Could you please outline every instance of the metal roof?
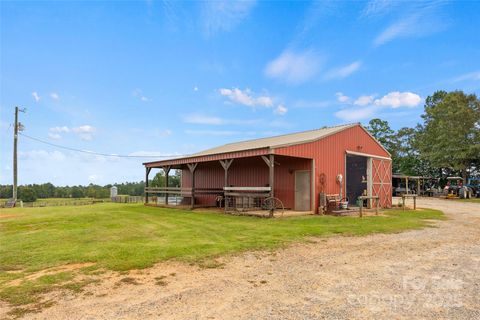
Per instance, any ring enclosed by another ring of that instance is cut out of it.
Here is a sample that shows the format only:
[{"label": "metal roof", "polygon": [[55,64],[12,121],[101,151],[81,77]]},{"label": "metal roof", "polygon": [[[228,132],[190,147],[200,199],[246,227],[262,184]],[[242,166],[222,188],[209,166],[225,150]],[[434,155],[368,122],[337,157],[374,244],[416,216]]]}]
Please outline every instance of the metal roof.
[{"label": "metal roof", "polygon": [[283,146],[300,144],[318,140],[335,133],[339,132],[360,124],[356,123],[353,124],[349,124],[323,128],[301,132],[270,137],[244,141],[226,144],[221,146],[209,149],[191,155],[188,157],[193,157],[241,151],[266,148],[274,148]]}]

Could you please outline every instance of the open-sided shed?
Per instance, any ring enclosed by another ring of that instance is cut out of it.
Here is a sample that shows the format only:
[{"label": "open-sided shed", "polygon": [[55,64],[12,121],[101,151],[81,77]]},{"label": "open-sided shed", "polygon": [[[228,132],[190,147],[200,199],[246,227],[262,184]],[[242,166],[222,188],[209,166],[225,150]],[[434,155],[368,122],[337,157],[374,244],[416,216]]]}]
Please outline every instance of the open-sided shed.
[{"label": "open-sided shed", "polygon": [[391,160],[389,152],[360,125],[356,123],[260,139],[232,143],[207,150],[185,157],[144,163],[146,170],[146,181],[152,168],[162,168],[167,174],[172,169],[182,170],[181,188],[151,188],[147,185],[145,190],[148,202],[148,196],[157,193],[181,193],[184,199],[189,199],[192,206],[215,206],[219,197],[230,189],[245,189],[266,191],[269,195],[280,199],[286,208],[298,211],[308,211],[317,212],[320,193],[335,194],[348,198],[350,203],[354,205],[359,195],[378,196],[381,207],[391,207]]}]

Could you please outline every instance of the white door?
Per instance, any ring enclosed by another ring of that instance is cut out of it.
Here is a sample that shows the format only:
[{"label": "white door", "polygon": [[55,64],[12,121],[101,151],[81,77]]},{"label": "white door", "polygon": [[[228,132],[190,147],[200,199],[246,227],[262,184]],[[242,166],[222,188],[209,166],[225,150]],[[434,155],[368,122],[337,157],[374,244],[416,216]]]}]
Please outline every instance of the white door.
[{"label": "white door", "polygon": [[311,175],[310,171],[306,171],[302,170],[303,171],[295,171],[295,211],[311,211]]}]

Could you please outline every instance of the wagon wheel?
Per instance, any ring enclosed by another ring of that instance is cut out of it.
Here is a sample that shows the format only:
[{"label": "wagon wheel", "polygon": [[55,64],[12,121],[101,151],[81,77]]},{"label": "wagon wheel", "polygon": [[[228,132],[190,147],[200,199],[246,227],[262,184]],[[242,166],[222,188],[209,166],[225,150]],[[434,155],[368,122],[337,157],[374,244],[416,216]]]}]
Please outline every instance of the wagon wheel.
[{"label": "wagon wheel", "polygon": [[264,200],[262,207],[264,210],[268,210],[269,212],[269,217],[280,214],[280,216],[283,216],[284,211],[284,207],[283,203],[280,199],[273,197],[269,197],[265,199]]}]

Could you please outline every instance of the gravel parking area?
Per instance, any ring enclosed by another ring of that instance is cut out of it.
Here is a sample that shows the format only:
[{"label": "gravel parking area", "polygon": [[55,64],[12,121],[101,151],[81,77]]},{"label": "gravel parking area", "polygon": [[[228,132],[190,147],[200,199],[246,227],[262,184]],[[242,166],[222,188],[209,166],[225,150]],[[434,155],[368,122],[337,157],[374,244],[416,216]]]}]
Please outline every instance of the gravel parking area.
[{"label": "gravel parking area", "polygon": [[[293,245],[275,252],[248,253],[224,259],[221,265],[211,269],[172,263],[162,263],[150,269],[123,275],[109,274],[101,284],[88,286],[85,294],[75,296],[56,292],[52,297],[57,303],[37,314],[28,314],[25,318],[46,319],[263,319],[342,319],[349,318],[364,319],[379,318],[402,319],[480,319],[480,204],[434,199],[419,199],[419,206],[443,210],[450,219],[436,223],[436,227],[394,234],[380,234],[363,237],[347,237],[315,238],[307,243]],[[135,279],[121,282],[126,276]]]}]

